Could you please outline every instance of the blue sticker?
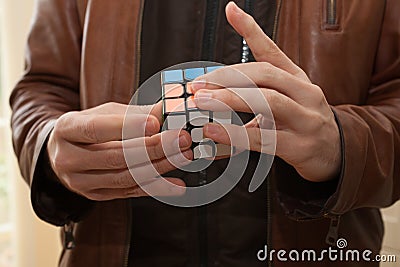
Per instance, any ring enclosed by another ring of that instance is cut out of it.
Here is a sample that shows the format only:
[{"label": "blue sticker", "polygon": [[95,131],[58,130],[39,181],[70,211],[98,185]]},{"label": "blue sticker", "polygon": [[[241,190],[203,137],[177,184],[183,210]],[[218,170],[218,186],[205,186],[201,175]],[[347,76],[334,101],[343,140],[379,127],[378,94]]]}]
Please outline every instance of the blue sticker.
[{"label": "blue sticker", "polygon": [[193,80],[200,76],[205,75],[204,68],[190,68],[192,69],[188,69],[184,70],[185,75],[185,79],[189,80]]},{"label": "blue sticker", "polygon": [[172,70],[168,71],[164,71],[163,74],[164,83],[182,82],[183,82],[183,77],[182,70]]},{"label": "blue sticker", "polygon": [[206,70],[207,68],[207,73],[209,73],[216,70],[225,67],[223,66],[213,66],[211,67],[207,67]]}]

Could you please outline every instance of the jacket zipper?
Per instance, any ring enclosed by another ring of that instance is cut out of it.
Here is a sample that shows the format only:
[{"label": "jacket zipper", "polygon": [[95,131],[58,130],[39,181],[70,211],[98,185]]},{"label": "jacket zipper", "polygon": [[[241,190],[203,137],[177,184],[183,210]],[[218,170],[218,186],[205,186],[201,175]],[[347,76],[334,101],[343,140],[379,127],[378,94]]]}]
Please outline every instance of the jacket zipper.
[{"label": "jacket zipper", "polygon": [[326,21],[327,19],[326,23],[329,25],[334,25],[338,22],[336,22],[337,12],[337,0],[325,0],[327,1],[326,6],[327,10],[326,11],[327,16]]},{"label": "jacket zipper", "polygon": [[276,15],[275,13],[274,24],[272,38],[275,43],[277,39],[277,36],[278,24],[281,11],[282,1],[283,0],[277,0]]},{"label": "jacket zipper", "polygon": [[[250,58],[250,49],[245,39],[243,37],[242,40],[242,54],[241,63],[245,63],[249,62]],[[245,0],[244,11],[252,15],[253,9],[253,1],[249,0]]]},{"label": "jacket zipper", "polygon": [[135,87],[136,89],[139,87],[140,77],[140,71],[141,51],[141,44],[142,26],[143,20],[144,4],[144,0],[140,0],[140,6],[137,31],[137,35],[136,46],[137,44],[136,55],[137,60],[136,63],[136,77],[134,89]]},{"label": "jacket zipper", "polygon": [[127,213],[128,217],[127,222],[128,227],[127,228],[127,237],[125,245],[123,249],[122,248],[123,262],[123,267],[128,267],[129,263],[129,257],[131,245],[132,231],[132,210],[131,199],[128,199],[127,202]]},{"label": "jacket zipper", "polygon": [[[140,72],[141,50],[141,42],[142,26],[143,20],[144,4],[144,0],[140,0],[140,5],[138,23],[137,29],[136,44],[136,77],[134,89],[139,87]],[[125,245],[121,252],[123,256],[123,267],[128,267],[129,263],[129,259],[130,251],[132,244],[131,245],[132,239],[132,200],[128,198],[127,203],[127,213],[128,217],[127,222],[128,220],[127,227],[127,237]]]},{"label": "jacket zipper", "polygon": [[[269,177],[267,177],[267,181],[266,204],[266,209],[267,231],[267,246],[268,248],[272,248],[272,243],[271,234],[272,236],[271,217],[271,183]],[[242,56],[241,63],[245,63],[249,62],[250,58],[250,50],[248,45],[245,39],[243,37],[242,42],[243,46],[242,47]],[[253,4],[252,0],[246,0],[245,3],[245,11],[251,15],[252,15],[253,11]],[[274,24],[274,33],[275,31],[277,26],[278,16],[278,11],[277,9]],[[270,267],[272,266],[272,262],[268,259],[267,262],[267,266]]]},{"label": "jacket zipper", "polygon": [[214,60],[214,47],[213,47],[215,43],[215,33],[217,24],[217,20],[219,9],[219,1],[217,0],[207,0],[206,9],[205,26],[203,38],[203,44],[202,59],[210,61]]},{"label": "jacket zipper", "polygon": [[63,228],[64,234],[64,247],[66,250],[70,250],[74,249],[76,245],[73,233],[73,227],[74,223],[71,221],[70,221],[64,225],[64,230]]},{"label": "jacket zipper", "polygon": [[339,237],[338,236],[339,227],[340,223],[340,215],[337,215],[327,214],[323,217],[330,218],[331,220],[330,225],[327,236],[326,237],[326,243],[332,246],[336,246],[336,243]]},{"label": "jacket zipper", "polygon": [[[271,217],[271,187],[272,185],[270,181],[269,177],[267,177],[267,193],[266,191],[267,197],[266,213],[267,227],[267,247],[272,249],[272,241],[271,234],[272,236]],[[241,63],[245,63],[249,62],[250,58],[250,49],[245,39],[243,37],[242,42],[242,54]],[[279,17],[281,4],[281,0],[278,0],[276,14],[274,20],[274,26],[272,36],[273,41],[275,41],[278,24]],[[245,0],[245,11],[251,15],[252,15],[253,11],[253,4],[252,0]],[[268,259],[267,266],[269,267],[273,266],[272,262]]]},{"label": "jacket zipper", "polygon": [[[199,249],[200,267],[207,267],[208,265],[208,239],[207,216],[208,218],[207,210],[207,206],[205,205],[198,208],[198,231],[199,245]],[[207,182],[207,174],[206,170],[201,170],[199,173],[199,186],[205,185]]]},{"label": "jacket zipper", "polygon": [[[267,233],[267,247],[273,249],[272,238],[272,225],[271,214],[272,210],[271,205],[272,200],[271,199],[271,189],[272,183],[270,177],[267,177],[267,228],[268,226]],[[277,34],[279,18],[280,18],[281,7],[282,5],[281,0],[277,0],[275,17],[274,19],[274,23],[272,35],[272,40],[276,43]],[[268,259],[267,264],[268,267],[272,267],[273,266],[273,262],[272,261]]]},{"label": "jacket zipper", "polygon": [[[214,47],[216,34],[217,20],[219,9],[219,0],[207,0],[206,7],[205,25],[203,38],[202,55],[202,60],[215,61]],[[198,229],[199,247],[199,251],[200,267],[208,267],[208,261],[207,244],[208,240],[207,221],[207,206],[203,206],[198,208]],[[199,171],[199,175],[198,180],[200,186],[207,183],[207,174],[206,170]]]}]

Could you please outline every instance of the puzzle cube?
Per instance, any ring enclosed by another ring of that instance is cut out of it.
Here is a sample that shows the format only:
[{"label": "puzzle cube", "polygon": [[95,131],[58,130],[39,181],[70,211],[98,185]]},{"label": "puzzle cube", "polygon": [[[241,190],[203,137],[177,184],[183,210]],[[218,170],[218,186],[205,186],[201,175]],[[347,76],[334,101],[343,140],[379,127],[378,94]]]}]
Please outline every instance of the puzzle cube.
[{"label": "puzzle cube", "polygon": [[195,105],[193,93],[187,83],[192,81],[200,76],[222,67],[220,66],[212,66],[210,67],[204,67],[184,69],[163,71],[161,77],[163,109],[163,116],[164,122],[162,130],[184,129],[190,133],[193,142],[192,147],[194,155],[194,159],[219,157],[220,156],[228,156],[232,154],[232,147],[222,144],[216,144],[210,140],[203,137],[203,126],[210,122],[216,122],[222,124],[232,124],[232,112],[214,112],[200,109]]}]

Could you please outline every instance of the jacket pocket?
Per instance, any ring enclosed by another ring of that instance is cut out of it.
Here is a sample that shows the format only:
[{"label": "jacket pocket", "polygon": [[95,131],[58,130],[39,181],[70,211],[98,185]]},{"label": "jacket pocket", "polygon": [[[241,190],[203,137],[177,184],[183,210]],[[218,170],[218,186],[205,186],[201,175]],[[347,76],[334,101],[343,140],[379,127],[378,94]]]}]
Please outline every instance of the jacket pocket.
[{"label": "jacket pocket", "polygon": [[322,0],[323,4],[322,5],[322,15],[323,13],[322,20],[322,29],[325,30],[330,30],[335,31],[340,30],[340,22],[342,6],[342,0]]}]

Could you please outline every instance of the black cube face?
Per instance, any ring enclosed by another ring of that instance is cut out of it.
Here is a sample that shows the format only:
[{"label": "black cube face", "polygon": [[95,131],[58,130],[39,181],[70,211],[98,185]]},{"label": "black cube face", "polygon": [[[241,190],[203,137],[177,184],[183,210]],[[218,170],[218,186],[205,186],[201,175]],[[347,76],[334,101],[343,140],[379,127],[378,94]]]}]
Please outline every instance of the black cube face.
[{"label": "black cube face", "polygon": [[183,129],[189,132],[192,138],[193,143],[192,147],[194,155],[194,159],[219,157],[220,156],[228,156],[232,154],[232,147],[221,144],[217,144],[203,137],[203,126],[208,123],[213,122],[224,124],[232,124],[232,112],[216,112],[201,110],[195,105],[193,93],[188,83],[200,76],[222,67],[220,66],[213,66],[211,67],[204,67],[185,69],[163,71],[161,77],[163,109],[163,115],[164,123],[161,131],[177,129]]}]

